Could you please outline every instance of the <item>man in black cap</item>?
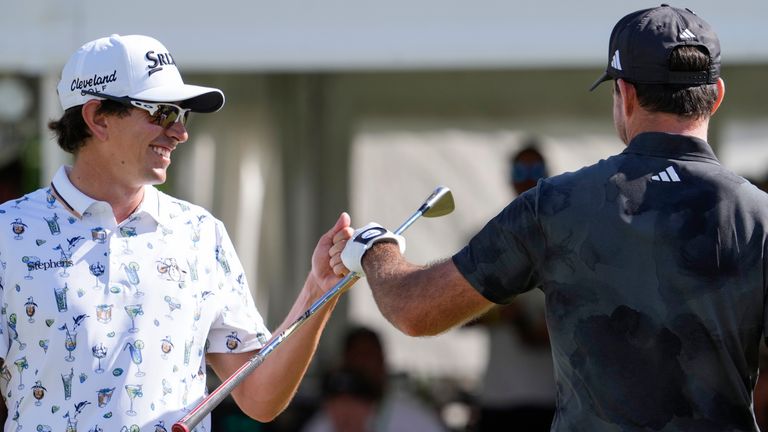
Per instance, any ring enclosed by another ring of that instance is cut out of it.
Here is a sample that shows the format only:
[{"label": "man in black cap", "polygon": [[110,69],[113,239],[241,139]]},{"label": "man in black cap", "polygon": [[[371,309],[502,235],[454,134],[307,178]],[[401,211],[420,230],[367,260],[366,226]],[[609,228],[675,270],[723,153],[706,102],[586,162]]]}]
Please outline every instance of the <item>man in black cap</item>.
[{"label": "man in black cap", "polygon": [[350,228],[337,233],[331,263],[335,271],[364,270],[380,310],[396,326],[409,335],[434,335],[484,312],[495,303],[507,303],[518,294],[538,287],[544,292],[557,381],[557,413],[551,430],[564,431],[757,431],[751,404],[758,366],[758,348],[766,326],[766,247],[768,243],[768,196],[742,178],[722,167],[707,142],[708,122],[723,100],[724,86],[720,76],[720,49],[717,37],[709,25],[690,10],[663,6],[631,13],[619,21],[611,35],[607,70],[597,83],[613,80],[613,115],[618,134],[628,147],[621,153],[581,170],[545,179],[513,201],[451,259],[420,267],[406,262],[395,244],[359,237]]}]

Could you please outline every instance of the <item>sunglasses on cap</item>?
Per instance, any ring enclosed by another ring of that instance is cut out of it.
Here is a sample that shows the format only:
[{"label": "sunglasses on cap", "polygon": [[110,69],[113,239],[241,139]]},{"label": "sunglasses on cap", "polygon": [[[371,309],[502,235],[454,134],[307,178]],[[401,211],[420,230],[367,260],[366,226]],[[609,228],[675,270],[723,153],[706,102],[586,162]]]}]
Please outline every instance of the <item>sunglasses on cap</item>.
[{"label": "sunglasses on cap", "polygon": [[164,102],[152,102],[137,100],[127,97],[118,97],[97,92],[90,90],[81,90],[82,95],[90,95],[114,101],[129,106],[142,109],[148,112],[152,123],[167,129],[177,122],[181,122],[182,125],[186,126],[191,109],[183,108],[175,104]]}]

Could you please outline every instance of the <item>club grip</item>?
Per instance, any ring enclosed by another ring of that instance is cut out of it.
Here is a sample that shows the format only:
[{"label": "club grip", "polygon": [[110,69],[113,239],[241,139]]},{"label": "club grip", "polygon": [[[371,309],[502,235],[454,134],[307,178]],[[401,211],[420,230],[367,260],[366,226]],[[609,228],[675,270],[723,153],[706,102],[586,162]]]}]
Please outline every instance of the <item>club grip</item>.
[{"label": "club grip", "polygon": [[190,430],[184,422],[179,421],[172,426],[172,432],[190,432]]}]

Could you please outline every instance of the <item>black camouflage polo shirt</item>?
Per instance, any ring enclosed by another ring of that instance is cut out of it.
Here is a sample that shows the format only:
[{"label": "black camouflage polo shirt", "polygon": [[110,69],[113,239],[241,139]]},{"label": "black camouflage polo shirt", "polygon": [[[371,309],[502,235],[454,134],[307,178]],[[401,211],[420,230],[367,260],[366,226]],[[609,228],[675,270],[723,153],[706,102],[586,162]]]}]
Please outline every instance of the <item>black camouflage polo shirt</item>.
[{"label": "black camouflage polo shirt", "polygon": [[720,165],[707,142],[691,137],[661,133],[645,133],[637,136],[622,153],[580,170],[547,179],[513,201],[452,258],[461,273],[483,296],[496,303],[508,303],[514,296],[537,287],[544,291],[557,381],[557,412],[552,431],[757,431],[751,406],[758,361],[758,347],[765,328],[766,278],[766,228],[768,224],[768,195]]}]

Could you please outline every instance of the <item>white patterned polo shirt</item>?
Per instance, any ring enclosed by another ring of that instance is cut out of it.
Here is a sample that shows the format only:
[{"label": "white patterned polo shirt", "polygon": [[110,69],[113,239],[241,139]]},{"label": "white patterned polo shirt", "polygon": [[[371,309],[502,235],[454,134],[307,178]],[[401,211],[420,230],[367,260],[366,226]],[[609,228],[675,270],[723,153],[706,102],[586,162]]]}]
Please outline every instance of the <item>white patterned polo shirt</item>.
[{"label": "white patterned polo shirt", "polygon": [[[110,204],[91,199],[76,189],[67,178],[67,167],[60,168],[50,186],[0,205],[0,354],[5,363],[0,372],[0,390],[6,401],[9,415],[5,430],[50,432],[105,431],[148,432],[170,431],[172,425],[207,394],[204,352],[243,352],[260,348],[271,336],[255,306],[241,266],[223,224],[201,207],[173,198],[148,185],[141,205],[131,217],[117,225]],[[210,431],[210,419],[206,419],[195,430]]]}]

